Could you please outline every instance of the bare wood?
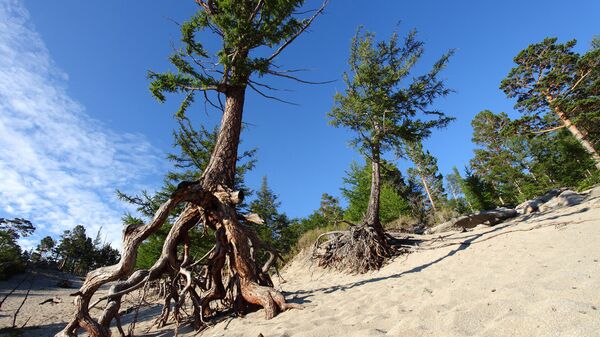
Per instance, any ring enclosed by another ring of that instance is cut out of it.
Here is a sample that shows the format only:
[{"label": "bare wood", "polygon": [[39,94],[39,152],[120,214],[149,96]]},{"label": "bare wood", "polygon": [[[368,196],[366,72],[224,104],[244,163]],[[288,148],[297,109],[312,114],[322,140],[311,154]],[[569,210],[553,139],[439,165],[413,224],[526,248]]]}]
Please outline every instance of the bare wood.
[{"label": "bare wood", "polygon": [[325,0],[322,4],[321,6],[305,24],[302,28],[281,45],[272,55],[267,58],[268,61],[271,61],[276,57],[288,46],[299,36],[310,26],[316,17],[322,13],[327,5],[329,0]]},{"label": "bare wood", "polygon": [[48,303],[57,304],[62,303],[62,299],[55,297],[44,300],[38,304],[41,305]]},{"label": "bare wood", "polygon": [[550,132],[561,129],[566,127],[567,126],[563,124],[563,125],[555,127],[548,129],[536,131],[532,131],[533,134],[541,134],[545,133]]},{"label": "bare wood", "polygon": [[17,285],[7,294],[6,294],[0,302],[0,307],[1,309],[2,305],[9,296],[13,294],[16,289],[18,289],[21,285],[29,276],[30,275],[25,275]]},{"label": "bare wood", "polygon": [[12,329],[16,327],[16,320],[18,315],[20,311],[27,299],[29,295],[33,285],[33,279],[31,279],[29,287],[21,303],[13,315],[12,325]]},{"label": "bare wood", "polygon": [[427,183],[423,175],[421,175],[421,179],[427,195],[429,200],[430,200],[434,213],[437,213],[435,205],[435,202],[434,202],[431,194]]}]

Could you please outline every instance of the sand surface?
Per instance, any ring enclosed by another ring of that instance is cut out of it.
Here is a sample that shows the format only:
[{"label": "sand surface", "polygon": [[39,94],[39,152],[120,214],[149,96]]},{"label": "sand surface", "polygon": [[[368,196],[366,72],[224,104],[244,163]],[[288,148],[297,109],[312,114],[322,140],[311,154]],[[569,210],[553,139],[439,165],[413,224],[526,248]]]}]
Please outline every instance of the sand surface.
[{"label": "sand surface", "polygon": [[[196,336],[242,336],[257,337],[261,332],[265,337],[286,336],[572,336],[600,336],[600,197],[595,197],[575,206],[520,217],[493,227],[478,227],[466,233],[453,232],[419,237],[425,240],[418,251],[395,259],[379,271],[363,275],[348,275],[324,271],[314,266],[305,258],[299,258],[285,268],[282,275],[286,282],[277,285],[290,301],[303,304],[306,309],[287,311],[266,322],[262,310],[241,318],[225,319]],[[50,336],[60,329],[73,309],[68,294],[74,289],[56,289],[48,279],[51,275],[39,274],[32,291],[34,298],[25,303],[18,320],[21,324],[29,317],[28,325],[40,328],[26,330],[24,336]],[[146,333],[152,317],[160,311],[159,305],[141,310],[136,332],[138,336],[173,336],[173,324],[162,331],[151,330]],[[11,324],[13,311],[20,303],[24,290],[20,290],[3,305],[0,314],[0,328]],[[0,298],[18,282],[23,275],[0,284]],[[63,304],[38,306],[39,301],[53,296],[64,298]],[[193,336],[197,334],[182,326],[179,336]]]}]

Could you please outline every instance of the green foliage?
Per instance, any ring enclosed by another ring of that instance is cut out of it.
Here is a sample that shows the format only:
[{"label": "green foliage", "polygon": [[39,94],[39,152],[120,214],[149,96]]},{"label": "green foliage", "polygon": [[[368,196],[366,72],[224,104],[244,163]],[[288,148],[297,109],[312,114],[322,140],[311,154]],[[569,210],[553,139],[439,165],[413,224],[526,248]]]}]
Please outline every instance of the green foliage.
[{"label": "green foliage", "polygon": [[[477,178],[473,180],[472,191],[472,200],[489,200],[482,202],[478,201],[474,202],[474,208],[485,206],[489,207],[498,200],[501,205],[514,205],[543,194],[550,189],[560,187],[577,187],[581,181],[592,175],[596,170],[589,155],[575,138],[567,131],[563,129],[551,132],[533,133],[522,119],[511,121],[505,113],[496,114],[486,110],[476,115],[472,122],[473,130],[473,141],[477,146],[474,157],[470,162],[473,172]],[[552,125],[554,118],[550,115],[539,121],[548,125]],[[484,184],[478,184],[477,179],[481,179]]]},{"label": "green foliage", "polygon": [[56,242],[51,236],[46,236],[41,240],[32,256],[32,260],[35,262],[54,262],[54,249],[56,246]]},{"label": "green foliage", "polygon": [[446,179],[447,189],[450,193],[451,197],[448,201],[448,207],[453,210],[460,214],[472,213],[475,211],[473,208],[465,198],[462,188],[463,181],[458,169],[454,166],[451,174],[446,175]]},{"label": "green foliage", "polygon": [[92,269],[117,263],[120,258],[119,252],[108,244],[103,244],[97,240],[94,243],[91,238],[87,236],[86,231],[84,226],[78,225],[71,230],[64,231],[60,238],[58,245],[56,247],[56,254],[61,262],[61,270],[67,271],[76,274],[83,275]]},{"label": "green foliage", "polygon": [[[359,30],[352,42],[349,62],[350,72],[343,75],[346,86],[345,92],[336,94],[334,98],[335,104],[329,115],[331,124],[336,127],[347,127],[358,134],[350,143],[372,159],[385,151],[401,148],[403,141],[425,138],[430,134],[432,128],[445,127],[453,118],[446,116],[443,112],[430,108],[436,98],[445,96],[451,92],[438,77],[441,70],[445,67],[452,52],[443,55],[427,74],[409,78],[414,67],[424,52],[423,42],[416,40],[416,32],[412,30],[401,44],[397,34],[393,34],[389,41],[376,42],[374,34],[369,32],[363,33]],[[409,85],[404,84],[408,79]]]},{"label": "green foliage", "polygon": [[0,231],[4,232],[13,237],[15,240],[21,237],[26,237],[32,234],[35,230],[35,226],[28,220],[21,218],[8,219],[4,218],[0,218]]},{"label": "green foliage", "polygon": [[24,256],[17,241],[20,237],[26,237],[32,234],[35,230],[35,226],[28,220],[20,218],[10,219],[0,218],[0,281],[24,270],[27,260]]},{"label": "green foliage", "polygon": [[[362,220],[367,209],[370,195],[371,177],[371,166],[369,162],[362,166],[353,161],[344,179],[345,186],[342,189],[342,194],[348,201],[348,206],[344,213],[344,218],[354,222],[358,222]],[[386,223],[398,218],[402,215],[411,214],[411,208],[407,199],[401,196],[395,186],[391,184],[389,179],[385,177],[390,176],[391,166],[389,163],[383,171],[382,183],[380,197],[380,217],[382,223]]]},{"label": "green foliage", "polygon": [[528,161],[528,148],[527,139],[520,133],[516,132],[510,119],[505,113],[495,114],[487,109],[477,114],[471,122],[473,129],[473,143],[479,147],[475,149],[475,155],[469,164],[476,174],[493,187],[495,194],[499,195],[506,204],[515,205],[535,196],[538,192],[529,193],[523,186],[533,184],[533,179],[531,174],[526,173],[530,165]]},{"label": "green foliage", "polygon": [[[408,169],[409,179],[415,183],[422,185],[424,189],[428,188],[432,200],[427,199],[428,207],[431,208],[437,206],[440,210],[446,203],[446,197],[443,185],[443,177],[438,168],[437,160],[430,152],[423,149],[421,142],[410,142],[407,147],[407,154],[415,166],[415,167]],[[432,201],[435,205],[431,205]]]},{"label": "green foliage", "polygon": [[[453,118],[447,116],[442,112],[431,107],[434,100],[450,93],[439,76],[440,71],[445,67],[452,52],[443,55],[427,74],[410,78],[414,67],[424,53],[423,42],[416,40],[416,31],[411,31],[401,43],[397,34],[393,34],[389,41],[375,42],[375,34],[359,30],[352,41],[349,61],[350,71],[343,75],[346,86],[344,93],[339,93],[334,96],[335,105],[329,114],[330,124],[336,127],[344,127],[354,131],[356,135],[350,144],[376,165],[381,165],[381,155],[393,149],[401,156],[405,153],[404,145],[408,142],[416,141],[429,136],[432,129],[445,127]],[[385,223],[399,217],[408,205],[389,184],[380,184],[376,173],[374,183],[365,185],[365,179],[372,179],[359,174],[360,170],[354,166],[346,183],[354,186],[343,191],[350,202],[345,216],[354,221],[358,221],[360,216],[365,216],[370,196],[380,194],[380,205],[375,205],[375,209],[379,208],[380,221]],[[373,193],[364,194],[366,188],[373,189]],[[369,214],[378,214],[372,210],[369,210]]]},{"label": "green foliage", "polygon": [[286,254],[285,259],[289,260],[302,251],[306,249],[311,249],[317,239],[320,235],[328,232],[340,230],[344,230],[348,229],[348,225],[344,223],[335,223],[323,223],[319,226],[312,227],[308,226],[305,228],[311,228],[301,231],[294,245],[292,246],[290,251]]},{"label": "green foliage", "polygon": [[567,187],[576,188],[583,180],[592,176],[597,172],[593,162],[588,154],[574,137],[564,129],[559,132],[545,135],[531,139],[532,166],[532,170],[538,177],[538,184],[542,185],[546,189],[558,187]]},{"label": "green foliage", "polygon": [[600,170],[596,170],[596,171],[581,181],[579,183],[576,188],[577,191],[584,191],[598,185],[600,185]]},{"label": "green foliage", "polygon": [[[277,69],[273,64],[274,59],[297,37],[307,28],[315,17],[322,12],[326,3],[309,18],[300,18],[297,14],[304,3],[304,0],[274,1],[252,0],[240,2],[231,0],[213,0],[200,3],[200,10],[181,26],[181,37],[182,47],[175,51],[170,60],[177,72],[149,73],[151,93],[161,102],[166,101],[165,93],[180,93],[185,95],[176,116],[182,117],[193,102],[197,94],[212,91],[219,93],[226,93],[228,88],[248,86],[262,94],[257,87],[270,88],[250,78],[254,74],[259,77],[271,75],[295,79],[294,77]],[[207,39],[210,33],[219,40],[220,49],[212,51],[206,50],[201,41]],[[207,96],[203,96],[215,107],[221,109]]]},{"label": "green foliage", "polygon": [[249,211],[258,214],[265,223],[260,225],[252,224],[262,242],[281,252],[285,252],[289,250],[291,243],[290,233],[288,229],[290,221],[285,214],[279,212],[280,203],[274,192],[268,187],[267,178],[265,175],[262,181],[261,187],[256,194],[256,199],[249,203]]},{"label": "green foliage", "polygon": [[598,148],[600,136],[600,49],[593,45],[591,50],[584,55],[580,55],[572,50],[576,43],[574,39],[563,44],[557,43],[557,38],[546,38],[541,42],[530,45],[516,56],[514,60],[516,65],[502,82],[500,88],[506,93],[509,98],[516,98],[515,108],[529,115],[530,119],[539,120],[544,115],[554,111],[573,121],[577,126],[586,131],[588,140]]},{"label": "green foliage", "polygon": [[562,44],[557,43],[557,38],[546,38],[542,42],[530,45],[519,53],[514,59],[516,65],[502,82],[500,88],[506,93],[509,98],[516,98],[517,102],[515,106],[518,110],[531,113],[547,112],[549,105],[548,97],[556,98],[562,95],[568,95],[569,88],[574,84],[577,79],[575,75],[579,55],[571,50],[577,44],[575,39]]},{"label": "green foliage", "polygon": [[475,173],[468,169],[465,169],[465,178],[460,180],[461,188],[466,200],[472,207],[475,211],[493,209],[498,205],[498,200],[493,187],[491,184],[485,181]]},{"label": "green foliage", "polygon": [[321,197],[320,207],[308,216],[304,218],[292,220],[289,225],[284,230],[282,236],[286,245],[285,258],[287,260],[291,258],[301,250],[310,246],[319,235],[330,230],[335,230],[348,227],[342,221],[344,211],[341,206],[338,199],[324,192]]},{"label": "green foliage", "polygon": [[25,261],[22,255],[21,249],[14,237],[5,231],[0,231],[0,280],[6,279],[12,275],[23,271],[25,266]]}]

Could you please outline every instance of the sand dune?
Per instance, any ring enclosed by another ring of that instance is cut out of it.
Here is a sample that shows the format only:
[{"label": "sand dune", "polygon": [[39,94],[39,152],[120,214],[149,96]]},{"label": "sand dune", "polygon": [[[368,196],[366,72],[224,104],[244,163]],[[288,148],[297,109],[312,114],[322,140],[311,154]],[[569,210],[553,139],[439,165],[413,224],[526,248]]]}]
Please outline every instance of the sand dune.
[{"label": "sand dune", "polygon": [[[277,285],[291,301],[303,304],[306,309],[287,311],[268,321],[264,320],[264,313],[259,311],[242,318],[226,319],[197,335],[204,336],[258,336],[261,332],[265,337],[286,336],[576,336],[600,336],[600,198],[596,197],[576,206],[520,217],[493,227],[479,227],[464,233],[455,232],[418,237],[425,240],[417,252],[397,258],[379,271],[363,275],[347,275],[324,271],[310,264],[306,257],[299,257],[283,271],[282,276],[286,281]],[[72,309],[67,294],[70,290],[60,290],[50,287],[33,291],[36,298],[23,306],[22,319],[31,316],[28,326],[41,326],[27,331],[24,336],[49,336],[56,332]],[[161,308],[155,306],[140,312],[140,317],[147,320],[138,323],[136,333],[140,336],[173,336],[172,325],[163,330],[145,332],[150,323],[150,317]],[[11,322],[10,311],[20,303],[16,297],[8,300],[0,314],[0,326],[6,326]],[[66,302],[55,305],[38,305],[39,300],[51,296],[64,297]],[[12,281],[0,283],[0,292],[5,293]],[[183,327],[179,333],[182,337],[196,334]]]}]

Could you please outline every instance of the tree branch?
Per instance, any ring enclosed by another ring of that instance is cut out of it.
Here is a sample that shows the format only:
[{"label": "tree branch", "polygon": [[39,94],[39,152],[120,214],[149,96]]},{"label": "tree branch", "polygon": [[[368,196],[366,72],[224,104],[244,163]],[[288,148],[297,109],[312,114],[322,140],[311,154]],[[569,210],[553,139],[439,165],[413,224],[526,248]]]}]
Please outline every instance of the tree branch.
[{"label": "tree branch", "polygon": [[537,131],[532,131],[533,134],[541,134],[554,131],[560,129],[564,128],[567,126],[563,124],[563,125],[555,127],[548,129]]},{"label": "tree branch", "polygon": [[299,104],[281,99],[273,96],[268,95],[264,93],[259,90],[250,82],[248,82],[248,86],[256,92],[262,96],[266,98],[271,99],[284,103],[292,105],[298,106]]},{"label": "tree branch", "polygon": [[300,35],[308,28],[317,16],[323,12],[325,8],[329,1],[330,0],[325,0],[321,6],[306,23],[304,26],[293,35],[276,50],[271,56],[267,58],[267,61],[271,61],[276,57],[288,46]]}]

